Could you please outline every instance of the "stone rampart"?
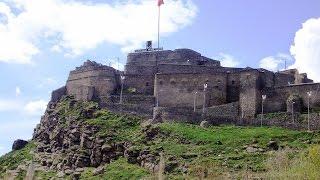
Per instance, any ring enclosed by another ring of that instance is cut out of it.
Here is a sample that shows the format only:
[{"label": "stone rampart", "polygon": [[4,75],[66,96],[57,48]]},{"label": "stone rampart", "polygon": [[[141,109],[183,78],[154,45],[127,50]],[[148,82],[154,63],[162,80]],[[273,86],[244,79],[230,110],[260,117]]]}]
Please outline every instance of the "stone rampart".
[{"label": "stone rampart", "polygon": [[265,102],[265,112],[272,112],[287,111],[287,101],[290,95],[296,95],[300,97],[301,97],[302,103],[302,109],[306,109],[308,105],[308,96],[307,92],[312,92],[310,99],[310,105],[313,106],[320,106],[320,84],[318,83],[312,83],[308,84],[288,85],[286,86],[278,87],[274,89],[268,89],[263,92],[267,95],[267,98]]},{"label": "stone rampart", "polygon": [[51,102],[58,102],[62,97],[62,96],[66,95],[67,91],[66,93],[66,86],[64,86],[58,89],[53,91],[51,95]]},{"label": "stone rampart", "polygon": [[[280,112],[279,113],[275,113],[263,114],[263,119],[261,114],[260,113],[257,117],[251,124],[254,125],[260,125],[261,123],[261,118],[262,118],[262,124],[265,126],[275,126],[287,128],[300,130],[305,129],[303,130],[308,130],[308,115],[306,114],[302,114],[296,113],[293,117],[291,113],[284,112]],[[320,114],[318,113],[310,113],[310,130],[316,130],[320,129]]]},{"label": "stone rampart", "polygon": [[214,106],[206,108],[206,115],[210,117],[216,117],[233,118],[237,118],[239,115],[239,104],[238,102],[234,102],[234,103],[225,104],[217,106]]},{"label": "stone rampart", "polygon": [[[215,73],[213,74],[157,74],[155,82],[155,89],[154,94],[158,100],[159,106],[168,107],[193,107],[195,101],[196,107],[204,105],[204,99],[207,107],[209,106],[218,105],[226,103],[226,86],[227,84],[226,79],[227,75],[222,73]],[[209,85],[204,93],[204,85],[206,83]]]},{"label": "stone rampart", "polygon": [[106,95],[111,94],[119,87],[119,72],[114,69],[110,67],[95,63],[96,62],[86,61],[83,66],[79,67],[75,70],[70,72],[68,80],[67,79],[66,90],[68,95],[74,95],[76,99],[83,100],[91,100],[95,98]]},{"label": "stone rampart", "polygon": [[259,107],[261,100],[261,93],[260,88],[261,90],[260,83],[261,81],[260,76],[260,72],[256,70],[248,70],[246,71],[242,71],[240,75],[240,102],[239,100],[240,105],[240,109],[241,117],[248,118],[254,118],[259,108]]}]

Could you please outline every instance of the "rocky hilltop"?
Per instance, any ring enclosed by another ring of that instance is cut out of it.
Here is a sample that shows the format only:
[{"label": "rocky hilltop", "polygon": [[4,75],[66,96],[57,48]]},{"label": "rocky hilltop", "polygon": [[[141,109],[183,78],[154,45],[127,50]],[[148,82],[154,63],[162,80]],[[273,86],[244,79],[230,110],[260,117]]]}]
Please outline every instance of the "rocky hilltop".
[{"label": "rocky hilltop", "polygon": [[[42,117],[40,123],[35,129],[32,139],[22,148],[25,144],[0,158],[0,179],[126,179],[190,179],[243,178],[247,177],[256,178],[269,178],[279,171],[287,172],[282,169],[272,169],[279,163],[279,159],[284,162],[286,170],[293,168],[288,165],[300,158],[300,153],[307,154],[306,165],[309,169],[318,167],[317,163],[307,162],[309,158],[320,160],[319,151],[320,132],[303,132],[277,128],[257,127],[211,126],[204,121],[200,124],[170,123],[150,124],[148,120],[141,116],[114,113],[100,107],[95,101],[78,101],[71,96],[64,96],[58,101],[49,103],[45,113]],[[312,177],[320,177],[317,173]]]},{"label": "rocky hilltop", "polygon": [[[105,110],[101,110],[96,102],[78,102],[71,97],[65,97],[58,103],[50,102],[44,116],[42,117],[41,122],[35,129],[33,137],[33,141],[36,145],[35,153],[36,151],[35,161],[40,162],[40,165],[59,172],[59,177],[64,177],[64,175],[73,175],[74,179],[78,178],[85,167],[94,167],[98,168],[94,173],[99,174],[105,170],[102,166],[123,157],[127,158],[130,163],[141,165],[151,172],[155,172],[159,170],[158,163],[159,151],[151,152],[146,149],[134,149],[134,143],[130,134],[130,130],[127,132],[121,132],[126,129],[137,128],[141,120],[139,117],[131,117],[127,115],[117,115]],[[156,135],[156,131],[150,133],[148,127],[138,134],[139,138],[149,139]]]}]

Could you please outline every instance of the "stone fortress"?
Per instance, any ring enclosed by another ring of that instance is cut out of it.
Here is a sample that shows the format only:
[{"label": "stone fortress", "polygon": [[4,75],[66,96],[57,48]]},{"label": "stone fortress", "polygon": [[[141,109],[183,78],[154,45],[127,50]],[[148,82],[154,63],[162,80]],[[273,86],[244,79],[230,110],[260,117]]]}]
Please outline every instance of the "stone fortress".
[{"label": "stone fortress", "polygon": [[136,51],[128,54],[124,71],[119,71],[111,67],[99,64],[88,60],[81,66],[70,72],[66,85],[52,93],[52,101],[57,101],[63,95],[73,95],[77,100],[96,101],[103,107],[116,111],[131,113],[153,117],[153,121],[169,121],[174,120],[178,121],[198,122],[204,119],[209,120],[213,123],[233,123],[240,124],[256,122],[258,120],[257,115],[262,113],[285,112],[294,114],[307,111],[308,104],[312,107],[320,107],[319,83],[315,83],[307,77],[307,74],[301,74],[295,69],[286,70],[278,72],[272,72],[265,69],[222,67],[219,61],[208,58],[190,49],[179,49],[173,50],[152,49],[149,42],[146,49]]}]

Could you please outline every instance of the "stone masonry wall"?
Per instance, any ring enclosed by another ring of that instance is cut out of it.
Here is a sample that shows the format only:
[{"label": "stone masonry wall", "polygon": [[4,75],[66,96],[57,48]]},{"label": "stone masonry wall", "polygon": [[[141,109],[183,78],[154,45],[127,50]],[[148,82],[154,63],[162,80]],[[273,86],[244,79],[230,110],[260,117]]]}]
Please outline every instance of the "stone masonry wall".
[{"label": "stone masonry wall", "polygon": [[226,74],[220,73],[215,74],[157,74],[155,82],[155,90],[154,94],[158,100],[159,106],[172,107],[193,107],[194,102],[194,98],[196,98],[196,106],[201,107],[204,103],[204,89],[203,85],[208,82],[208,87],[206,92],[206,101],[205,103],[207,107],[218,105],[226,103],[226,84],[227,86],[226,78]]},{"label": "stone masonry wall", "polygon": [[240,73],[234,72],[236,73],[227,73],[227,93],[227,101],[228,103],[235,102],[239,101],[240,88]]},{"label": "stone masonry wall", "polygon": [[241,72],[240,77],[240,102],[239,100],[240,106],[240,111],[241,117],[248,118],[254,118],[258,110],[260,102],[261,102],[261,94],[259,84],[261,82],[260,77],[260,73],[256,70],[247,70],[249,71],[245,71]]},{"label": "stone masonry wall", "polygon": [[311,91],[312,93],[312,97],[311,95],[310,102],[311,106],[320,106],[320,84],[318,83],[312,83],[310,84],[306,84],[294,85],[278,87],[274,89],[269,89],[264,92],[267,96],[267,98],[265,102],[265,112],[272,112],[287,111],[287,107],[286,102],[290,95],[297,95],[301,97],[302,99],[303,107],[305,110],[308,104],[308,97],[307,92]]},{"label": "stone masonry wall", "polygon": [[[75,95],[76,99],[83,100],[90,100],[95,97],[96,98],[105,95],[113,93],[118,86],[119,88],[119,82],[117,72],[116,70],[110,67],[102,66],[100,67],[91,66],[87,67],[82,67],[77,70],[70,72],[68,80],[66,86],[68,96],[69,95]],[[88,95],[93,97],[85,97]]]},{"label": "stone masonry wall", "polygon": [[174,107],[155,107],[153,111],[153,115],[155,120],[159,120],[159,119],[164,122],[173,122],[171,121],[179,122],[200,123],[201,121],[206,120],[213,124],[236,123],[237,123],[237,120],[239,105],[236,101],[235,103],[233,103],[207,108],[206,109],[205,113],[202,113],[202,109],[196,109],[196,112],[194,112],[193,108],[189,107],[184,108]]},{"label": "stone masonry wall", "polygon": [[233,118],[237,118],[239,114],[239,103],[237,102],[233,102],[235,103],[231,103],[218,106],[208,107],[206,110],[206,115],[210,117],[218,117]]}]

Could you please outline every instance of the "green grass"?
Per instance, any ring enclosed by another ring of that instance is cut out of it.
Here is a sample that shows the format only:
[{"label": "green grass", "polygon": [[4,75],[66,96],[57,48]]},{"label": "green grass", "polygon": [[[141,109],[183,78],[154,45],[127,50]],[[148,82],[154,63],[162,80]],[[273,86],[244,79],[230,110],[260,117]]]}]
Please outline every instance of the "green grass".
[{"label": "green grass", "polygon": [[294,158],[290,158],[289,155],[288,150],[285,150],[277,152],[271,157],[267,163],[268,167],[268,171],[263,175],[266,179],[282,179],[286,180],[293,179],[305,179],[316,180],[320,179],[320,175],[319,171],[320,167],[320,145],[313,145],[306,150],[300,153],[300,155]]},{"label": "green grass", "polygon": [[114,141],[138,141],[140,137],[140,124],[142,120],[141,118],[133,116],[125,115],[119,115],[106,110],[100,110],[94,113],[94,117],[95,118],[86,120],[85,123],[99,127],[100,131],[96,134],[99,136],[108,137],[112,139]]},{"label": "green grass", "polygon": [[[235,174],[244,170],[258,173],[267,171],[267,167],[266,162],[269,157],[268,153],[261,152],[253,153],[247,153],[244,147],[246,145],[250,145],[254,142],[258,147],[268,151],[267,145],[270,140],[277,141],[280,146],[293,149],[300,151],[308,147],[307,141],[313,141],[318,142],[320,138],[318,133],[312,133],[297,131],[276,127],[257,127],[221,126],[214,126],[204,129],[197,125],[182,123],[163,123],[152,127],[159,129],[159,134],[152,140],[146,140],[146,136],[143,129],[140,125],[142,120],[141,118],[124,115],[118,115],[105,110],[100,110],[95,113],[95,118],[85,121],[87,123],[101,127],[98,135],[102,136],[113,137],[113,141],[131,141],[136,149],[149,149],[155,154],[159,153],[159,149],[162,149],[167,163],[170,163],[173,156],[180,165],[188,164],[190,170],[186,175],[191,178],[197,177],[203,172],[208,171],[210,177],[218,177],[228,172],[236,172]],[[180,167],[166,175],[171,178],[184,176]],[[296,157],[299,153],[293,153]],[[209,166],[208,168],[200,169]]]},{"label": "green grass", "polygon": [[69,125],[69,121],[65,120],[70,118],[75,119],[80,121],[86,119],[84,112],[88,112],[90,110],[95,111],[93,110],[99,109],[98,103],[90,101],[91,102],[83,101],[75,101],[73,96],[64,96],[58,103],[55,109],[59,115],[59,118],[64,121],[64,126],[68,126]]},{"label": "green grass", "polygon": [[28,161],[33,159],[33,156],[29,152],[35,148],[35,144],[34,146],[33,142],[28,142],[30,143],[26,145],[26,147],[20,150],[9,152],[9,153],[5,155],[0,157],[0,177],[4,177],[3,176],[7,169],[8,170],[13,170],[17,168],[22,162]]},{"label": "green grass", "polygon": [[54,171],[36,171],[35,174],[35,179],[48,180],[49,180],[53,177],[55,177],[57,173]]},{"label": "green grass", "polygon": [[180,138],[184,138],[193,142],[193,143],[197,143],[201,142],[207,144],[213,144],[217,142],[217,141],[221,141],[224,146],[231,147],[236,147],[240,144],[250,143],[254,140],[257,140],[259,145],[265,147],[267,143],[271,140],[275,140],[279,141],[285,145],[292,147],[306,147],[304,141],[316,138],[320,138],[319,134],[290,130],[282,128],[276,127],[252,127],[226,126],[215,126],[205,129],[202,128],[197,125],[193,125],[181,123],[173,123],[171,124],[165,123],[160,125],[160,127],[163,131],[171,133],[175,135]]},{"label": "green grass", "polygon": [[[169,179],[195,179],[200,177],[210,179],[219,179],[227,177],[235,179],[241,179],[249,174],[261,177],[272,177],[268,172],[272,172],[280,177],[285,177],[269,167],[273,157],[278,157],[277,153],[271,151],[266,147],[269,141],[277,141],[281,148],[279,152],[283,152],[283,148],[291,150],[284,153],[283,157],[287,157],[287,161],[297,165],[295,167],[287,166],[287,169],[292,169],[288,173],[301,170],[302,166],[313,168],[315,167],[303,162],[308,162],[308,159],[300,160],[301,152],[305,152],[311,154],[315,157],[320,156],[315,150],[311,153],[307,150],[311,145],[307,143],[319,144],[320,140],[320,132],[315,132],[311,133],[307,132],[290,130],[277,127],[242,127],[229,125],[219,126],[212,126],[208,128],[202,128],[198,125],[182,123],[165,123],[149,126],[142,126],[143,118],[130,115],[122,115],[116,114],[104,109],[99,109],[97,103],[91,102],[75,102],[72,97],[65,97],[58,104],[55,110],[59,114],[59,118],[65,122],[60,126],[62,128],[69,125],[68,119],[72,118],[85,124],[89,124],[97,127],[98,131],[95,135],[108,140],[108,143],[129,142],[133,145],[133,149],[141,150],[147,149],[159,159],[159,153],[163,152],[165,164],[178,162],[178,167],[163,175]],[[153,178],[158,176],[151,173],[135,164],[129,164],[125,158],[121,158],[105,166],[106,170],[104,174],[97,176],[92,175],[93,168],[87,168],[82,175],[82,179],[130,179]],[[22,162],[33,158],[29,152],[34,148],[34,144],[30,143],[23,150],[12,152],[0,158],[0,180],[7,169],[14,169]],[[46,172],[38,171],[35,176],[41,179],[49,179],[55,176],[57,172],[52,171]],[[265,150],[261,152],[248,153],[245,146],[254,146]],[[149,137],[146,132],[152,131],[157,132],[154,137]],[[89,120],[87,117],[87,112],[92,113]],[[293,162],[301,162],[301,166],[297,163]],[[278,114],[273,114],[269,116],[275,116]],[[187,171],[183,168],[186,167]]]},{"label": "green grass", "polygon": [[121,158],[111,163],[110,164],[105,166],[105,170],[103,174],[97,176],[93,176],[93,168],[89,168],[81,175],[81,179],[96,180],[103,180],[101,179],[110,180],[118,180],[122,179],[125,180],[125,179],[129,180],[140,179],[144,177],[146,177],[150,175],[148,171],[142,168],[137,165],[129,164],[125,158]]},{"label": "green grass", "polygon": [[[309,146],[304,141],[318,139],[320,134],[297,131],[274,127],[249,127],[227,126],[215,126],[205,129],[195,125],[180,123],[164,123],[159,125],[160,129],[167,137],[163,136],[156,139],[151,147],[155,149],[162,147],[166,156],[169,157],[178,157],[178,161],[182,164],[187,163],[191,164],[189,176],[194,177],[199,176],[198,167],[205,167],[212,163],[215,167],[211,167],[211,177],[216,177],[224,173],[224,171],[240,171],[246,169],[255,172],[262,172],[267,170],[265,162],[268,158],[268,153],[247,153],[243,148],[243,146],[252,144],[255,140],[257,147],[267,149],[267,144],[270,140],[274,140],[278,142],[280,146],[300,150]],[[182,157],[186,154],[196,154],[199,156],[187,160]],[[180,175],[182,172],[176,171],[176,175]]]}]

